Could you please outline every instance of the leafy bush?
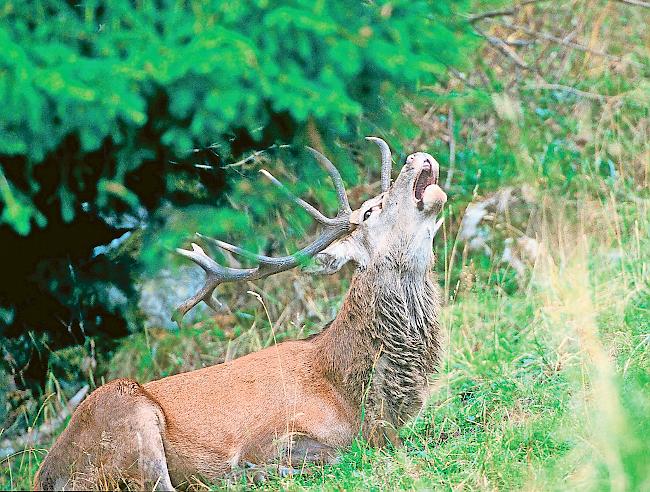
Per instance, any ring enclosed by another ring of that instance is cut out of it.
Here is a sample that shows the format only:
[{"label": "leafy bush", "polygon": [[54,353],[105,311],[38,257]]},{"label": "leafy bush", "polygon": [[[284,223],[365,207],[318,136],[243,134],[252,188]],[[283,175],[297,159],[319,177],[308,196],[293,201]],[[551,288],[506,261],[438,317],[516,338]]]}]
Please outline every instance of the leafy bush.
[{"label": "leafy bush", "polygon": [[[64,4],[54,0],[42,2],[7,2],[0,14],[0,74],[0,103],[5,109],[0,116],[0,147],[2,220],[21,234],[28,234],[33,224],[45,226],[48,213],[33,200],[43,186],[35,174],[37,165],[52,166],[48,185],[64,222],[73,220],[89,188],[95,188],[94,205],[137,207],[140,198],[126,178],[146,162],[189,152],[195,146],[221,145],[234,135],[237,150],[279,138],[287,141],[302,130],[311,118],[328,137],[354,135],[361,115],[368,115],[373,124],[389,125],[389,108],[394,108],[396,90],[412,90],[444,74],[447,66],[461,63],[468,41],[454,21],[449,3],[400,1],[378,5],[363,2],[259,1],[239,2],[142,2],[138,7],[126,0],[109,2],[95,1]],[[52,155],[71,145],[76,144],[76,152],[61,159]],[[101,162],[88,161],[84,156],[103,150]]]}]

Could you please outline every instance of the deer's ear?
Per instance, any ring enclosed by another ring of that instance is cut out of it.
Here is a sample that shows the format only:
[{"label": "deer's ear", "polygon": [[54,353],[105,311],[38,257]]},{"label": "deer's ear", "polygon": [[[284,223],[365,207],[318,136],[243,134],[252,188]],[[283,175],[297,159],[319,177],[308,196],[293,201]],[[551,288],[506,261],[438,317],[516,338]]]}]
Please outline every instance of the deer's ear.
[{"label": "deer's ear", "polygon": [[349,262],[353,262],[358,266],[364,266],[367,264],[369,257],[367,250],[352,236],[336,241],[319,253],[314,258],[314,263],[305,270],[313,274],[325,274],[330,275],[339,271],[343,266]]}]

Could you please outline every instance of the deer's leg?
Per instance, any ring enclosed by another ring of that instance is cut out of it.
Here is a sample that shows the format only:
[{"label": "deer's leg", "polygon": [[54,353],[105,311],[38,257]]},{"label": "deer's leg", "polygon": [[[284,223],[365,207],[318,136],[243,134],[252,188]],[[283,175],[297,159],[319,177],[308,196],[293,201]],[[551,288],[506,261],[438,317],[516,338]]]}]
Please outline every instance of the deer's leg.
[{"label": "deer's leg", "polygon": [[137,479],[142,485],[143,489],[150,490],[166,491],[175,490],[170,478],[163,443],[162,435],[159,421],[152,412],[145,412],[149,414],[141,415],[134,424],[142,426],[136,431],[136,438],[138,446],[138,470],[136,475]]},{"label": "deer's leg", "polygon": [[286,455],[286,463],[293,467],[299,467],[306,463],[327,464],[334,464],[338,459],[338,454],[336,449],[328,445],[322,443],[308,436],[298,436],[293,439],[291,445],[288,447]]},{"label": "deer's leg", "polygon": [[96,437],[88,442],[97,448],[96,453],[89,454],[91,464],[97,471],[99,489],[111,488],[114,481],[136,487],[141,490],[174,490],[170,477],[163,441],[165,421],[162,411],[138,383],[128,380],[117,380],[105,385],[94,406],[93,413]]},{"label": "deer's leg", "polygon": [[286,477],[294,475],[301,475],[305,472],[302,470],[279,464],[271,465],[258,465],[247,461],[244,468],[232,474],[232,476],[237,477],[241,476],[242,473],[246,475],[248,481],[257,484],[263,483],[267,481],[269,475],[276,474],[282,477]]},{"label": "deer's leg", "polygon": [[331,464],[338,462],[339,454],[336,449],[328,445],[322,443],[308,436],[295,436],[288,437],[289,441],[282,455],[278,464],[272,465],[262,465],[246,462],[245,467],[243,471],[250,480],[255,483],[264,483],[270,473],[276,473],[283,477],[294,475],[302,475],[309,474],[311,471],[304,468],[304,464],[318,464],[320,465]]},{"label": "deer's leg", "polygon": [[164,430],[164,415],[159,407],[136,381],[123,379],[110,382],[97,389],[82,402],[74,413],[68,426],[59,437],[42,463],[34,482],[34,489],[96,490],[114,489],[125,483],[138,483],[140,489],[159,489],[174,490],[169,476],[162,438]]},{"label": "deer's leg", "polygon": [[[158,405],[137,382],[125,379],[112,381],[99,388],[92,400],[88,402],[86,415],[80,415],[82,421],[90,421],[93,425],[86,425],[89,435],[78,440],[87,448],[83,453],[86,469],[94,471],[95,481],[93,488],[102,489],[113,488],[117,485],[122,484],[142,490],[174,490],[169,474],[163,442],[165,421],[163,413]],[[86,474],[82,473],[74,477],[74,488],[89,489]]]}]

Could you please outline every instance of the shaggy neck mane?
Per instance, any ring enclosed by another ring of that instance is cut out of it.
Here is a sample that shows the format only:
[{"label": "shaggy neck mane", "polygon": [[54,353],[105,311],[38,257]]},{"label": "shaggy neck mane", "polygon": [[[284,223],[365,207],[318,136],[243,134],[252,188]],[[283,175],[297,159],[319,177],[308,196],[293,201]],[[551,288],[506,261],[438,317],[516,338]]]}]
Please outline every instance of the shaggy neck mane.
[{"label": "shaggy neck mane", "polygon": [[[359,405],[367,393],[366,402],[372,395],[391,406],[392,420],[397,420],[421,404],[422,389],[427,383],[427,375],[435,370],[439,354],[438,329],[439,294],[432,273],[433,255],[425,262],[418,265],[396,255],[389,255],[371,264],[364,270],[356,273],[340,311],[327,330],[313,340],[320,353],[324,371],[334,384],[342,388],[352,404]],[[372,379],[373,392],[366,392]]]}]

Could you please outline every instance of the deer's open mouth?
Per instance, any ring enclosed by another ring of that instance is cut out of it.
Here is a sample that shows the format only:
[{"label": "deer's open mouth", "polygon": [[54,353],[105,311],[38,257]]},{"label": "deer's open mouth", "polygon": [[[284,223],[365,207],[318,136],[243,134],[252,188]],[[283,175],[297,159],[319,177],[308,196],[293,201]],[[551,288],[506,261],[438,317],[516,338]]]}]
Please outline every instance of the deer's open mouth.
[{"label": "deer's open mouth", "polygon": [[417,203],[419,206],[422,202],[422,198],[425,190],[429,185],[436,184],[436,176],[434,176],[433,170],[431,165],[426,165],[420,172],[415,182],[414,189],[414,196]]}]

